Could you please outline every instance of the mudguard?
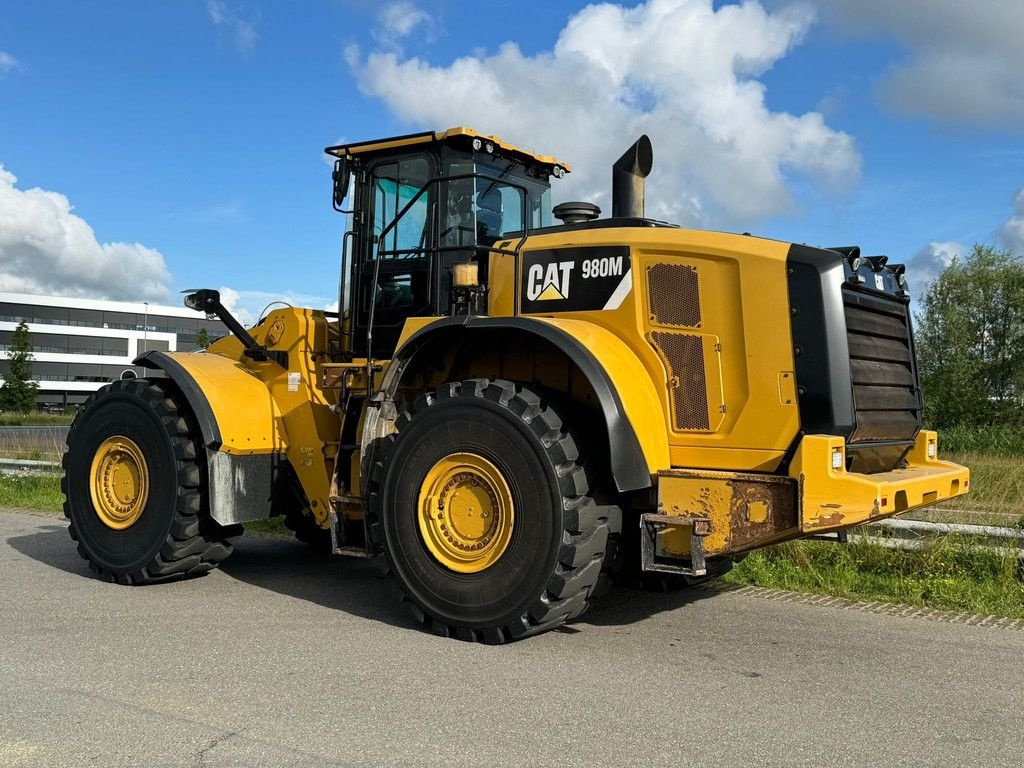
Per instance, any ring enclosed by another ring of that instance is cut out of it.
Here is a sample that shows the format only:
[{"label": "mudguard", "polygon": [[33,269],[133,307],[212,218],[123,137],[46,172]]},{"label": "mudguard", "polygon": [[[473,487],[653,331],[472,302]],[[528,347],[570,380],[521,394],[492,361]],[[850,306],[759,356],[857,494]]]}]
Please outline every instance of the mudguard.
[{"label": "mudguard", "polygon": [[314,518],[323,527],[329,520],[330,471],[339,433],[339,420],[320,384],[321,353],[327,346],[324,313],[306,309],[288,308],[271,312],[264,322],[251,331],[258,341],[277,353],[272,360],[256,361],[245,357],[240,343],[231,336],[218,341],[205,353],[183,353],[147,352],[135,362],[145,368],[162,370],[176,385],[193,410],[207,455],[211,514],[219,523],[226,524],[266,518],[271,514],[271,490],[286,461],[298,477]]},{"label": "mudguard", "polygon": [[[388,367],[381,385],[381,392],[389,399],[396,391],[404,373],[418,350],[438,334],[464,330],[481,333],[497,330],[516,330],[551,343],[567,355],[588,380],[596,395],[605,420],[609,442],[612,472],[618,490],[623,492],[651,487],[653,474],[670,466],[667,429],[658,394],[638,359],[625,343],[608,330],[582,320],[528,317],[491,318],[481,317],[460,317],[437,320],[417,331],[398,349]],[[364,457],[369,455],[369,442],[380,428],[370,424],[364,434]]]}]

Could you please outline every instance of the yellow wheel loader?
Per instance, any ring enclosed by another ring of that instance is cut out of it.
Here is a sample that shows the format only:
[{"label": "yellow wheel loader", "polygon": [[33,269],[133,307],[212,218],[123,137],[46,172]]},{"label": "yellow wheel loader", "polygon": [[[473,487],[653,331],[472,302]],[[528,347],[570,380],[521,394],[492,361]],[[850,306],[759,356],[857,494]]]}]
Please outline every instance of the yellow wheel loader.
[{"label": "yellow wheel loader", "polygon": [[738,556],[767,544],[844,529],[967,493],[968,470],[938,458],[936,433],[924,430],[904,267],[849,247],[818,248],[741,235],[685,229],[644,216],[644,180],[653,167],[651,142],[643,136],[613,166],[611,217],[585,201],[551,206],[551,185],[571,170],[567,164],[464,128],[331,147],[334,207],[345,213],[339,313],[291,307],[275,309],[247,330],[224,308],[216,290],[188,294],[185,305],[221,319],[233,333],[202,353],[148,352],[135,361],[151,375],[104,386],[80,412],[70,430],[63,485],[71,535],[100,578],[135,585],[204,573],[227,557],[245,522],[281,515],[301,540],[339,555],[380,558],[417,620],[436,633],[498,644],[554,628],[580,615],[613,578],[663,588],[722,574]]}]

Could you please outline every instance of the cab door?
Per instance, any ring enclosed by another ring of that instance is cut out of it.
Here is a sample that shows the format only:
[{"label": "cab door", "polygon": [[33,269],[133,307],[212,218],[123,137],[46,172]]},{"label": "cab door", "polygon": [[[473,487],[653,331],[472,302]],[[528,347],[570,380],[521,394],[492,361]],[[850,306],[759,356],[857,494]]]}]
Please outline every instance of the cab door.
[{"label": "cab door", "polygon": [[[391,358],[406,317],[436,315],[431,288],[436,211],[437,185],[433,185],[417,197],[418,192],[435,176],[434,160],[427,154],[415,154],[377,160],[367,168],[362,205],[365,235],[360,240],[354,265],[352,305],[353,350],[356,355],[369,355],[377,359]],[[367,333],[371,312],[373,306],[373,350],[367,350]]]}]

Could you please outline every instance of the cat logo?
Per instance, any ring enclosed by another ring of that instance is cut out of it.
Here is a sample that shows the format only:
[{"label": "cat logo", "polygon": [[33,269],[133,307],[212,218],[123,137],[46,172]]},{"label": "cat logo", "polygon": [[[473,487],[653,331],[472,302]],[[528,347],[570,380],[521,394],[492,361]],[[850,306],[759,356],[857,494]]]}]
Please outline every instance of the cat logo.
[{"label": "cat logo", "polygon": [[553,262],[546,265],[535,264],[530,267],[528,272],[527,295],[528,300],[533,301],[562,300],[568,299],[571,273],[575,265],[574,261],[564,261],[560,262]]}]

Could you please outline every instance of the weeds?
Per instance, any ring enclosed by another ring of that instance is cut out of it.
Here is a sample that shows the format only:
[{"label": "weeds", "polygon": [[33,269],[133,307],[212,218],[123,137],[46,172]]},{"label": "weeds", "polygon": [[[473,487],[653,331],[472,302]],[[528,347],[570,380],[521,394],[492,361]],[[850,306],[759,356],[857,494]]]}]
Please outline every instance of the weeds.
[{"label": "weeds", "polygon": [[1013,457],[974,453],[949,454],[943,453],[942,458],[967,466],[971,471],[970,493],[956,499],[909,513],[910,518],[936,522],[993,525],[1013,527],[1024,517],[1024,457]]},{"label": "weeds", "polygon": [[30,413],[2,412],[0,416],[0,427],[9,426],[63,426],[70,425],[74,417],[74,413],[53,414],[34,412]]},{"label": "weeds", "polygon": [[949,536],[935,541],[919,551],[890,550],[866,539],[843,545],[811,541],[790,542],[751,553],[725,577],[729,582],[836,596],[861,600],[876,600],[950,610],[1024,618],[1024,585],[1021,581],[1021,565],[1016,554],[979,546],[968,538]]},{"label": "weeds", "polygon": [[958,425],[939,429],[939,448],[944,453],[959,453],[986,454],[991,456],[1024,457],[1024,426],[1004,425],[986,426]]},{"label": "weeds", "polygon": [[63,497],[60,487],[60,478],[52,475],[37,475],[22,473],[0,474],[0,507],[8,507],[56,512],[62,511]]},{"label": "weeds", "polygon": [[[891,550],[865,539],[842,545],[811,541],[790,542],[751,553],[725,578],[730,582],[868,600],[877,600],[951,610],[1024,618],[1024,585],[1021,580],[1022,566],[1016,556],[980,546],[967,537],[947,536],[918,551]],[[950,522],[987,523],[1024,528],[1024,458],[971,453],[949,456],[950,460],[965,464],[972,469],[971,493],[950,503],[924,510],[915,517]],[[0,506],[60,512],[63,503],[59,477],[22,474],[0,474]],[[266,535],[292,536],[280,517],[244,524],[248,532]],[[49,452],[39,451],[29,457],[50,458]]]}]

